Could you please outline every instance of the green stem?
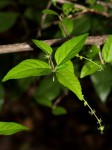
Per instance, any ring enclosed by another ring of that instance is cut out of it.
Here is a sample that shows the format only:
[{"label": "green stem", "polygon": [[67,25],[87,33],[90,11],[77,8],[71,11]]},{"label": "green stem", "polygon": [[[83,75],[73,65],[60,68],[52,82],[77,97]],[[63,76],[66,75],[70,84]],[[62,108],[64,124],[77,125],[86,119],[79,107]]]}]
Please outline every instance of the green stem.
[{"label": "green stem", "polygon": [[56,69],[55,68],[54,64],[50,55],[49,59],[51,66],[52,70]]},{"label": "green stem", "polygon": [[83,56],[80,56],[79,54],[75,57],[80,57],[78,58],[87,60],[92,63],[99,67],[102,71],[103,69],[103,67],[90,59]]},{"label": "green stem", "polygon": [[90,114],[93,115],[94,115],[95,119],[96,117],[97,122],[99,125],[98,131],[99,129],[102,135],[103,134],[104,128],[104,126],[102,124],[102,120],[98,118],[98,117],[95,112],[88,103],[85,99],[83,99],[84,103],[84,106],[87,106],[90,110]]},{"label": "green stem", "polygon": [[55,73],[55,67],[51,57],[50,55],[48,58],[49,65],[51,66],[53,74],[53,83],[55,80],[55,76],[54,71]]},{"label": "green stem", "polygon": [[65,32],[67,38],[69,36],[68,32],[64,24],[63,24],[61,16],[58,16],[61,22],[62,27],[64,32]]}]

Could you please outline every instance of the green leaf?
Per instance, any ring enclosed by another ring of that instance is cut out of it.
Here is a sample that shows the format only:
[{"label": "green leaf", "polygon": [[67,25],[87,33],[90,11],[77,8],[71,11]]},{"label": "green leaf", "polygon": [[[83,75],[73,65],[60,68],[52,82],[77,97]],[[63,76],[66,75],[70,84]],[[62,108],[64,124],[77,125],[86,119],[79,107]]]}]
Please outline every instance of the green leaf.
[{"label": "green leaf", "polygon": [[58,116],[59,115],[63,115],[67,114],[67,113],[66,109],[60,106],[58,106],[52,110],[52,112],[53,114]]},{"label": "green leaf", "polygon": [[66,64],[68,63],[64,63],[64,64],[57,66],[56,65],[56,70],[60,69],[58,70],[62,70],[69,65]]},{"label": "green leaf", "polygon": [[95,4],[96,0],[86,0],[87,2],[88,3],[92,5]]},{"label": "green leaf", "polygon": [[[99,70],[99,66],[98,66],[91,62],[87,62],[83,67],[81,71],[80,79],[81,78],[83,78],[88,75],[92,74],[98,70]],[[95,63],[97,63],[96,61]]]},{"label": "green leaf", "polygon": [[97,94],[103,103],[104,102],[105,102],[108,96],[111,91],[112,83],[112,66],[108,65],[105,66],[103,71],[97,72],[96,73],[91,75],[91,79],[95,89],[97,93]]},{"label": "green leaf", "polygon": [[66,15],[70,15],[68,14],[71,13],[73,11],[74,7],[74,5],[69,3],[64,3],[62,6],[63,13]]},{"label": "green leaf", "polygon": [[58,16],[58,13],[53,10],[49,9],[44,9],[42,12],[45,14],[50,15],[54,15]]},{"label": "green leaf", "polygon": [[[36,23],[40,23],[41,21],[41,16],[42,16],[41,12],[36,9],[33,8],[35,7],[30,7],[32,6],[28,7],[27,7],[24,12],[24,14],[23,14],[26,19],[27,17],[27,19],[32,21]],[[37,16],[38,16],[38,17],[37,18]]]},{"label": "green leaf", "polygon": [[51,0],[54,6],[56,6],[56,0]]},{"label": "green leaf", "polygon": [[85,55],[89,58],[94,58],[92,57],[96,56],[96,53],[97,55],[100,50],[96,45],[92,45],[89,50],[87,54]]},{"label": "green leaf", "polygon": [[33,59],[27,59],[20,63],[9,71],[3,79],[2,82],[3,80],[3,82],[8,80],[11,79],[16,79],[28,77],[34,76],[38,76],[45,75],[51,73],[51,70],[48,64],[42,61]]},{"label": "green leaf", "polygon": [[30,84],[34,83],[37,78],[38,77],[30,77],[26,78],[22,78],[21,80],[18,80],[18,84],[19,90],[18,95],[20,93],[21,94],[28,90],[28,88],[32,85]]},{"label": "green leaf", "polygon": [[12,122],[0,122],[0,135],[11,135],[17,132],[25,130],[28,130],[28,128],[22,125]]},{"label": "green leaf", "polygon": [[57,65],[59,65],[66,62],[67,61],[71,59],[78,53],[79,53],[79,52],[82,48],[85,42],[86,38],[88,34],[83,34],[85,35],[78,36],[71,39],[66,42],[60,46],[57,50],[55,54],[55,58]]},{"label": "green leaf", "polygon": [[58,95],[59,97],[60,91],[60,85],[57,81],[56,78],[54,82],[53,83],[53,78],[51,77],[45,77],[40,83],[37,88],[34,96],[35,96],[36,101],[38,101],[38,98],[45,96],[43,97],[49,100],[49,101],[53,101]]},{"label": "green leaf", "polygon": [[[73,33],[76,35],[80,35],[85,33],[90,32],[91,26],[91,18],[88,14],[88,16],[86,15],[82,15],[80,16],[79,16],[75,18],[74,18],[73,22],[74,20],[74,29]],[[83,24],[83,28],[82,26]]]},{"label": "green leaf", "polygon": [[60,69],[57,70],[56,75],[58,79],[59,82],[66,87],[76,94],[77,97],[81,100],[83,100],[83,96],[81,86],[79,81],[77,77],[75,76],[74,71],[73,65],[71,61],[66,62],[67,66],[64,68],[62,70],[62,67],[60,71]]},{"label": "green leaf", "polygon": [[108,63],[112,61],[112,35],[110,36],[109,37],[106,41],[103,47],[102,53],[103,59],[106,61],[104,62],[108,62]]},{"label": "green leaf", "polygon": [[33,40],[33,41],[37,47],[38,47],[45,52],[51,55],[53,50],[52,49],[48,44],[42,41],[38,40]]},{"label": "green leaf", "polygon": [[66,35],[63,29],[62,24],[63,22],[64,25],[69,35],[71,35],[74,29],[74,24],[73,20],[72,20],[68,18],[64,18],[62,21],[62,23],[60,22],[59,25],[60,28],[62,33],[63,37],[66,37]]},{"label": "green leaf", "polygon": [[50,100],[43,96],[36,98],[36,100],[38,103],[38,104],[49,107],[51,108],[52,106],[52,102]]},{"label": "green leaf", "polygon": [[98,11],[105,12],[105,9],[103,5],[99,4],[95,4],[91,6],[91,8]]},{"label": "green leaf", "polygon": [[15,23],[18,16],[18,13],[10,12],[0,12],[0,32],[3,32],[11,28]]}]

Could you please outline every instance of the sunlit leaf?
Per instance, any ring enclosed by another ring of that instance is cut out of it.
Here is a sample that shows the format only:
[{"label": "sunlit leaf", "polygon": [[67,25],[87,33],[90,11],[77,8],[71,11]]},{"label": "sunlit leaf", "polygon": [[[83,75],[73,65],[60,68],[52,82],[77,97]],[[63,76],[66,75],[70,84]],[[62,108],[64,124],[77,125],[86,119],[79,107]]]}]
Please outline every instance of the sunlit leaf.
[{"label": "sunlit leaf", "polygon": [[60,46],[57,50],[55,54],[55,58],[57,65],[59,65],[69,60],[70,59],[72,59],[82,48],[84,44],[88,34],[83,34],[85,35],[81,35],[73,38],[69,40]]},{"label": "sunlit leaf", "polygon": [[92,58],[95,56],[96,56],[96,53],[97,55],[100,50],[96,45],[92,45],[89,49],[88,53],[86,55],[87,57]]},{"label": "sunlit leaf", "polygon": [[42,61],[33,59],[27,59],[20,63],[9,71],[3,79],[2,82],[3,80],[3,82],[8,80],[11,79],[16,79],[28,77],[34,76],[38,76],[45,75],[51,73],[51,70],[48,64]]},{"label": "sunlit leaf", "polygon": [[33,41],[37,47],[38,47],[45,52],[51,55],[52,53],[52,48],[46,43],[42,41],[38,40],[33,40]]},{"label": "sunlit leaf", "polygon": [[65,15],[69,15],[69,13],[71,13],[74,8],[74,5],[69,3],[64,3],[62,7],[63,12]]},{"label": "sunlit leaf", "polygon": [[105,61],[106,62],[111,62],[112,60],[112,35],[110,36],[109,37],[106,41],[103,48],[102,53],[103,58]]},{"label": "sunlit leaf", "polygon": [[62,69],[58,69],[56,73],[56,75],[58,79],[59,82],[66,87],[76,94],[76,95],[81,101],[83,98],[83,96],[81,86],[79,81],[77,77],[75,76],[74,71],[73,65],[71,61],[66,62],[67,66],[66,67]]},{"label": "sunlit leaf", "polygon": [[54,6],[56,6],[56,0],[51,0]]},{"label": "sunlit leaf", "polygon": [[28,128],[22,125],[12,122],[0,122],[0,135],[11,135],[17,132],[25,130],[28,130]]},{"label": "sunlit leaf", "polygon": [[49,9],[44,9],[42,12],[45,14],[50,15],[54,15],[58,16],[58,13],[53,10]]},{"label": "sunlit leaf", "polygon": [[86,0],[87,2],[88,3],[92,5],[95,4],[96,0]]},{"label": "sunlit leaf", "polygon": [[[98,70],[100,69],[99,66],[91,62],[87,62],[82,68],[80,77],[82,78],[88,75],[92,74]],[[97,63],[96,61],[95,63]]]}]

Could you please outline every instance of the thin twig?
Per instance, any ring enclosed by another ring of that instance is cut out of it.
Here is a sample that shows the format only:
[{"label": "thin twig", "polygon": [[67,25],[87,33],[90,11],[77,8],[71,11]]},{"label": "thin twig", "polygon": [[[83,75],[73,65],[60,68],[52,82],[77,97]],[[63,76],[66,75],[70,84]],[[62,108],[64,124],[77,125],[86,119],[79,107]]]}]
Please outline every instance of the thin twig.
[{"label": "thin twig", "polygon": [[[30,44],[26,43],[18,43],[16,44],[0,45],[0,54],[9,53],[19,52],[30,51],[35,50],[31,47],[33,46],[30,46],[31,42]],[[86,41],[85,44],[86,45],[100,45],[104,44],[104,43],[108,37],[110,35],[105,35],[101,36],[89,36]],[[68,38],[56,39],[45,40],[43,41],[50,45],[59,45],[68,40],[73,37],[66,37]]]},{"label": "thin twig", "polygon": [[57,98],[53,104],[52,108],[55,109],[58,104],[62,101],[62,99],[68,95],[68,91],[65,91],[61,96]]},{"label": "thin twig", "polygon": [[[56,0],[57,3],[61,3],[62,4],[66,3],[70,3],[74,5],[74,7],[79,9],[82,10],[83,13],[88,13],[89,12],[101,15],[107,17],[111,17],[107,12],[103,12],[89,8],[84,6],[80,4],[78,4],[65,0]],[[80,13],[82,14],[81,11]]]},{"label": "thin twig", "polygon": [[98,52],[100,60],[103,65],[105,64],[104,60],[102,56],[101,50],[100,49],[100,45],[97,45],[97,46],[99,49],[99,54]]},{"label": "thin twig", "polygon": [[96,1],[97,4],[101,4],[102,6],[112,8],[112,2],[106,2],[100,1]]},{"label": "thin twig", "polygon": [[27,43],[18,43],[16,44],[12,44],[4,45],[0,45],[0,54],[9,53],[20,52],[27,51],[31,51],[34,49]]},{"label": "thin twig", "polygon": [[63,24],[61,16],[59,16],[59,18],[61,22],[62,27],[66,35],[67,38],[69,35],[67,30],[64,24]]},{"label": "thin twig", "polygon": [[99,53],[99,57],[101,61],[101,62],[104,66],[105,63],[102,57],[102,54],[100,50]]},{"label": "thin twig", "polygon": [[[37,33],[36,37],[41,37],[41,29],[44,22],[47,16],[47,14],[43,14],[41,18],[41,20],[42,20],[39,28]],[[46,9],[49,9],[50,8],[52,4],[51,1],[49,1],[46,7]]]},{"label": "thin twig", "polygon": [[91,60],[92,59],[86,58],[88,57],[81,56],[78,54],[75,56],[81,58],[79,59],[83,59],[87,60],[87,61],[92,63],[98,67],[99,67],[99,70],[103,70],[102,66],[97,63],[96,62]]},{"label": "thin twig", "polygon": [[93,13],[107,17],[111,17],[110,16],[107,12],[104,12],[92,9],[88,8],[85,12],[89,13],[89,12]]}]

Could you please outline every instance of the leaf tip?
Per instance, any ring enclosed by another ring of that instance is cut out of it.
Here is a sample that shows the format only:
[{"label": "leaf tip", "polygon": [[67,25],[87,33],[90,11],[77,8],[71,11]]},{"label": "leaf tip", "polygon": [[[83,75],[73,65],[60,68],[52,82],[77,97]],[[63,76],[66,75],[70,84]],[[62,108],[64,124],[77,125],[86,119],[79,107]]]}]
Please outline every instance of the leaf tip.
[{"label": "leaf tip", "polygon": [[29,129],[30,131],[30,128],[25,126],[24,130],[28,131]]},{"label": "leaf tip", "polygon": [[32,41],[35,45],[35,43],[37,40],[36,39],[32,39]]},{"label": "leaf tip", "polygon": [[58,16],[58,13],[53,10],[49,9],[45,9],[41,12],[48,15],[54,15]]},{"label": "leaf tip", "polygon": [[2,82],[4,82],[8,80],[4,77],[2,80]]},{"label": "leaf tip", "polygon": [[82,74],[81,73],[80,78],[83,78],[85,76]]},{"label": "leaf tip", "polygon": [[85,33],[84,36],[87,38],[89,35],[89,33]]},{"label": "leaf tip", "polygon": [[36,39],[32,39],[33,43],[35,40]]},{"label": "leaf tip", "polygon": [[7,76],[8,73],[3,77],[2,82],[6,82],[7,80],[12,79]]}]

